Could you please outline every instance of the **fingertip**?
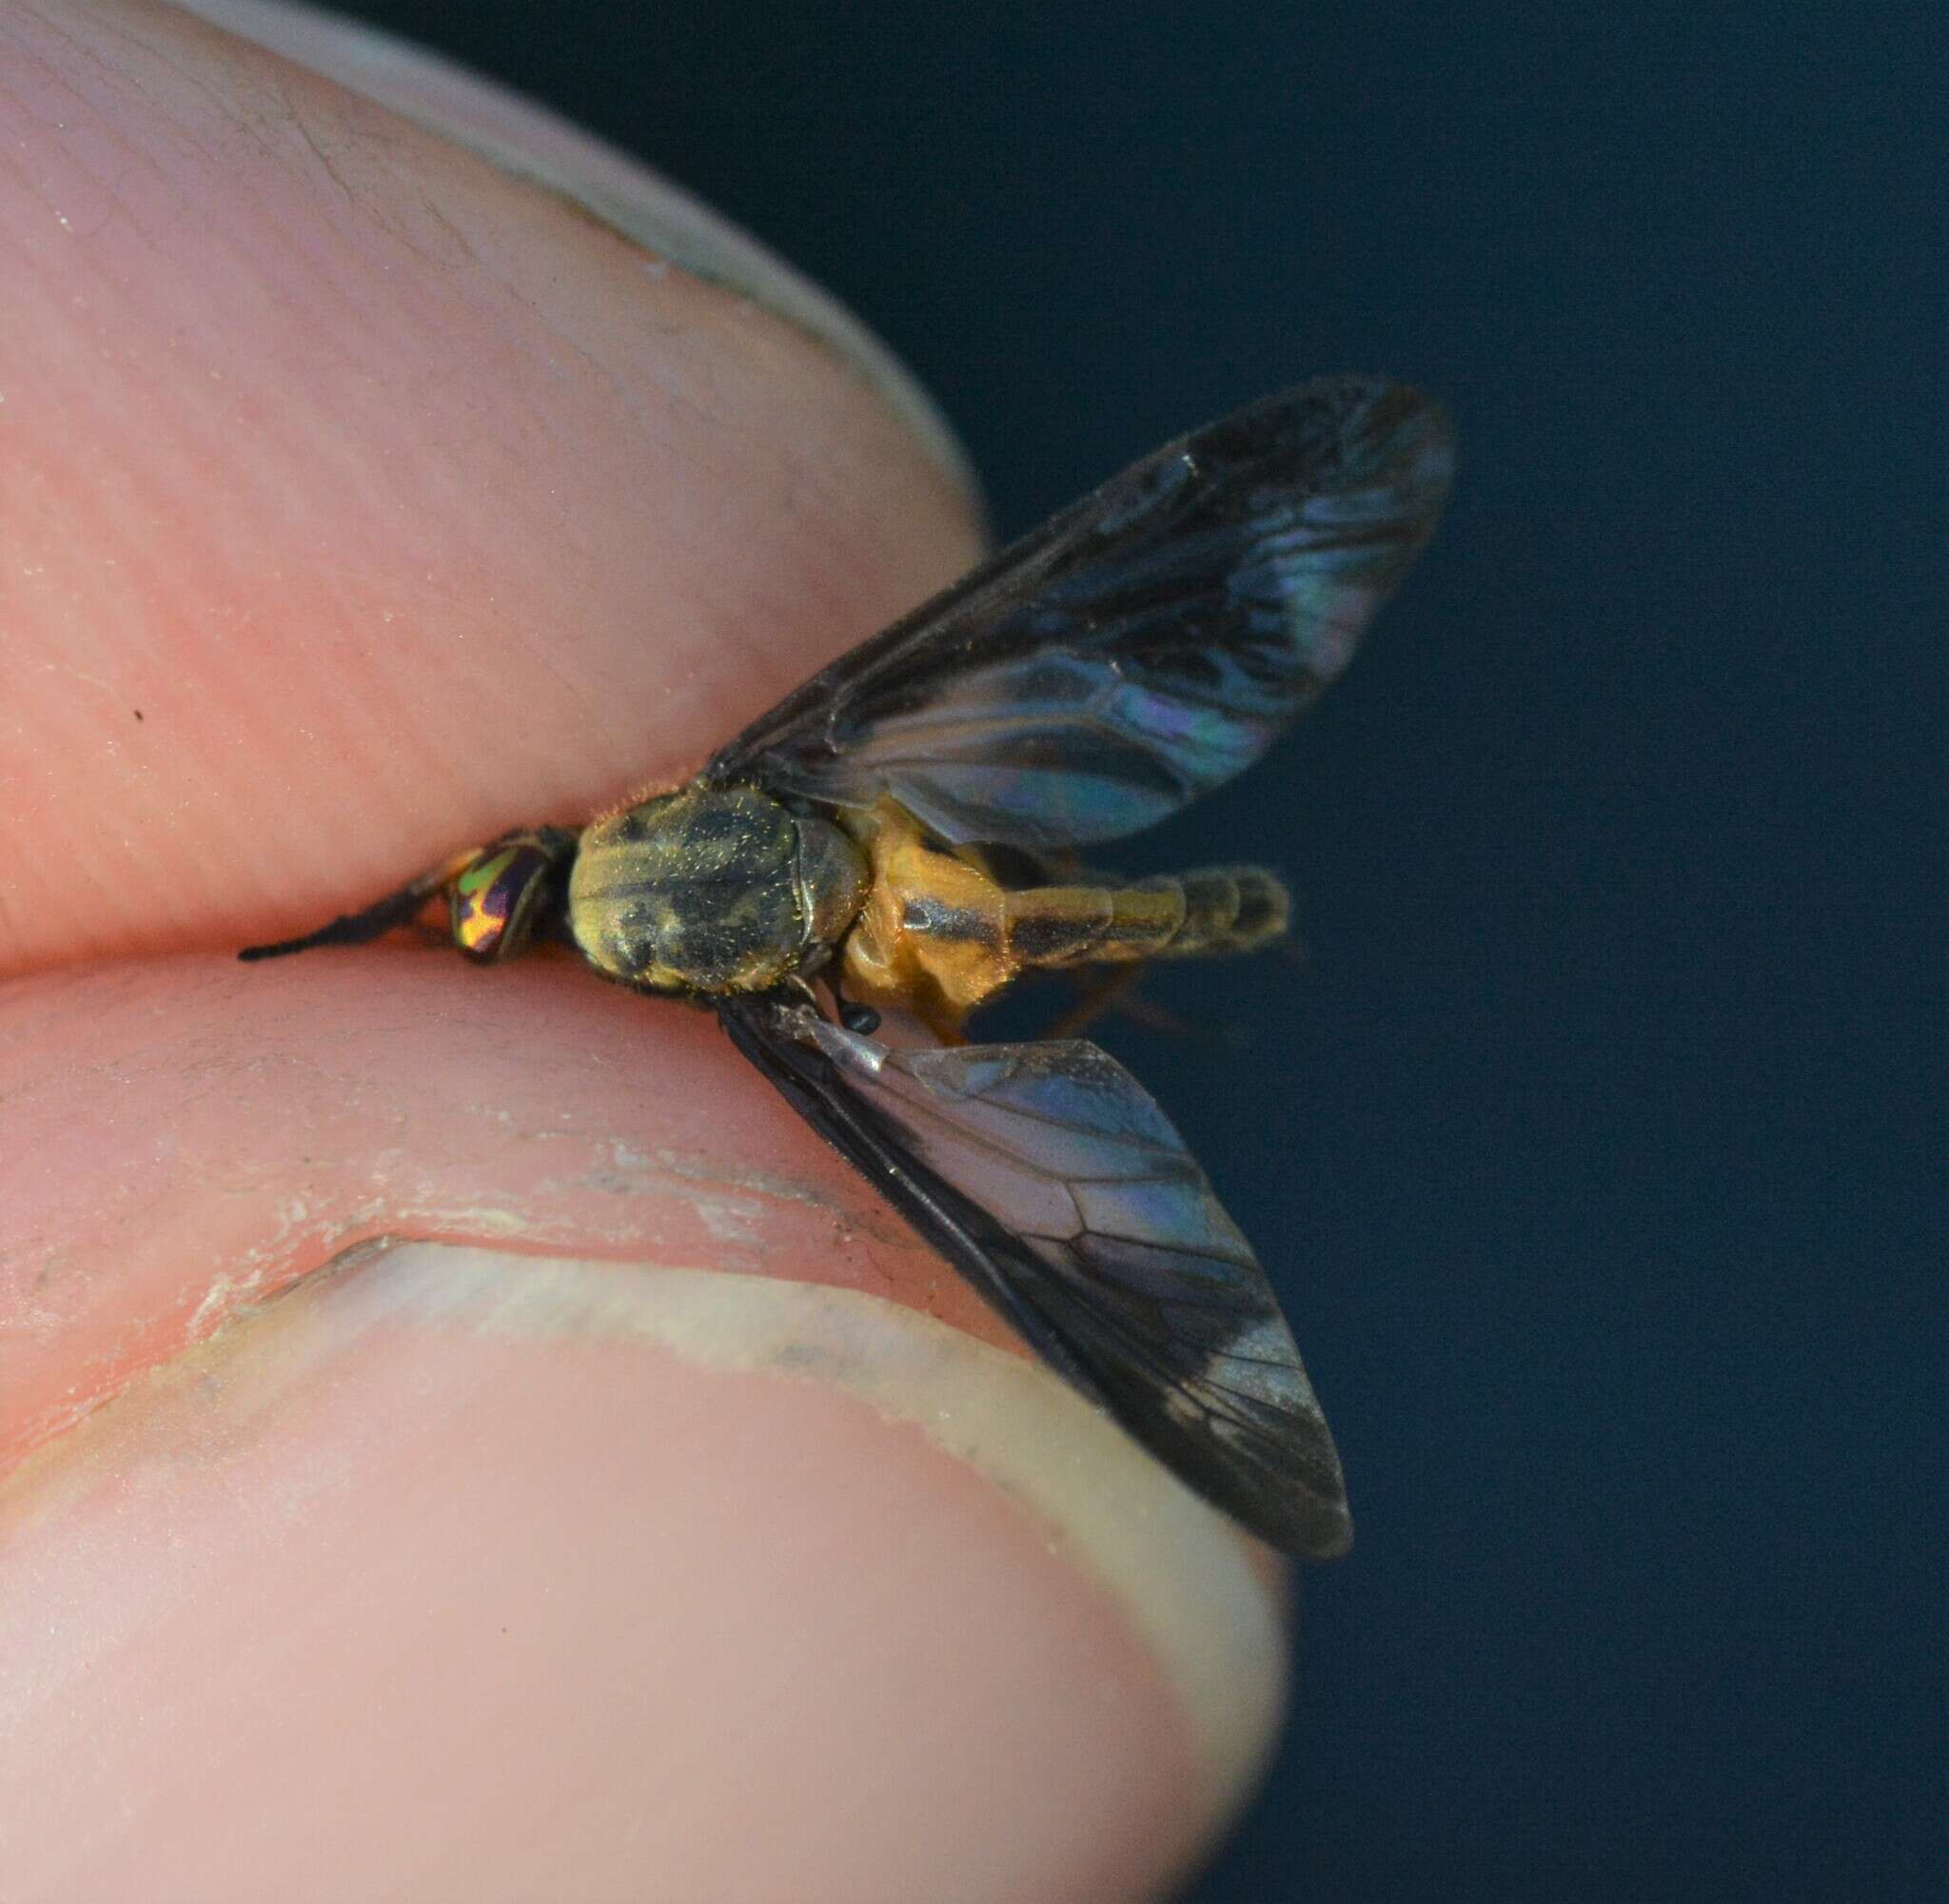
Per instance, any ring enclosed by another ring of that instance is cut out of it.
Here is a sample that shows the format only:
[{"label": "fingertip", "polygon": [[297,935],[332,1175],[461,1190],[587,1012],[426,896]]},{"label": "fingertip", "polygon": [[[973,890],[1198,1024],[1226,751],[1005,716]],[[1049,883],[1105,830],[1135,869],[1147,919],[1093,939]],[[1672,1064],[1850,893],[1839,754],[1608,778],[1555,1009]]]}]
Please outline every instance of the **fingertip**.
[{"label": "fingertip", "polygon": [[257,936],[341,909],[441,853],[526,820],[580,817],[630,784],[680,775],[801,677],[953,577],[979,543],[970,501],[909,426],[825,345],[736,292],[647,262],[640,245],[347,89],[166,7],[31,9],[0,42],[0,139],[33,162],[0,173],[0,240],[9,257],[9,556],[0,590],[15,688],[7,712],[16,795],[0,814],[0,969]]},{"label": "fingertip", "polygon": [[978,487],[965,451],[931,396],[894,353],[849,310],[720,214],[675,184],[537,104],[426,49],[358,21],[280,0],[187,0],[190,11],[355,90],[442,137],[473,150],[505,172],[561,194],[655,257],[750,297],[765,309],[808,332],[848,363],[906,424],[953,482],[973,496]]},{"label": "fingertip", "polygon": [[[1220,1823],[1262,1745],[1279,1678],[1276,1629],[1237,1541],[1036,1367],[858,1293],[758,1279],[410,1246],[311,1281],[99,1414],[1,1490],[12,1658],[37,1660],[25,1711],[0,1742],[10,1880],[21,1897],[114,1894],[159,1858],[199,1897],[365,1895],[434,1885],[478,1897],[617,1895],[655,1871],[660,1895],[1030,1898],[1150,1896]],[[1257,1681],[1230,1686],[1234,1709],[1258,1708],[1256,1737],[1215,1749],[1191,1629],[1217,1627],[1243,1668],[1237,1635],[1258,1631]]]}]

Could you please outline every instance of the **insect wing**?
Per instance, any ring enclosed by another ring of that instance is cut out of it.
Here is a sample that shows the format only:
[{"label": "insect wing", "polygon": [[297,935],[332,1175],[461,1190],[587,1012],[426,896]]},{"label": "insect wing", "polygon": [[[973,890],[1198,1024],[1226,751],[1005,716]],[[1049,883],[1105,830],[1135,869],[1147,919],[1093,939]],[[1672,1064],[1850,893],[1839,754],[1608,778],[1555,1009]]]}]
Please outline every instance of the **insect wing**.
[{"label": "insect wing", "polygon": [[1146,828],[1243,771],[1345,667],[1367,622],[1399,580],[1434,526],[1451,477],[1452,441],[1444,412],[1421,393],[1385,379],[1320,380],[1256,402],[1154,453],[812,679],[721,751],[704,770],[711,782],[753,778],[778,793],[862,808],[890,794],[952,845],[981,841],[1044,850],[1108,840]]},{"label": "insect wing", "polygon": [[1289,1332],[1258,1263],[1169,1120],[1132,1076],[1097,1047],[1079,1041],[896,1050],[827,1023],[806,1007],[742,999],[719,1007],[732,1036],[796,1106],[1042,1354],[1192,1487],[1272,1544],[1321,1560],[1343,1554],[1352,1538],[1338,1457]]}]

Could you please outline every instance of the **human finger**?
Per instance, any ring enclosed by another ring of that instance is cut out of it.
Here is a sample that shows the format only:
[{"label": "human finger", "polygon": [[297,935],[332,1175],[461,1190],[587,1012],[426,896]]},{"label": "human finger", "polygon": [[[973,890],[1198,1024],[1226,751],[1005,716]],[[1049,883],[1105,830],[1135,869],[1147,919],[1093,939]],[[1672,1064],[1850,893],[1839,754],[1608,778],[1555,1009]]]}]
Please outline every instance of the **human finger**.
[{"label": "human finger", "polygon": [[527,818],[577,818],[639,781],[676,777],[796,680],[966,565],[978,533],[967,493],[873,379],[805,325],[654,255],[575,205],[283,58],[160,6],[122,0],[16,11],[0,30],[0,139],[23,159],[0,170],[0,238],[10,263],[0,341],[8,446],[0,469],[9,690],[0,718],[0,969],[274,935],[398,882],[424,863]]}]

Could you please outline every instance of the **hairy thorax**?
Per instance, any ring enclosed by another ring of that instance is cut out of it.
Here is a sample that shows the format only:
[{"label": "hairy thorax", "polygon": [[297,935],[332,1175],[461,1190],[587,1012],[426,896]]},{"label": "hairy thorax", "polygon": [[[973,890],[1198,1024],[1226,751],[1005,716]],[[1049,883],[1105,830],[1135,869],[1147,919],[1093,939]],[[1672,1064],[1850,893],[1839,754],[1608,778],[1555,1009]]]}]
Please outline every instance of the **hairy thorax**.
[{"label": "hairy thorax", "polygon": [[862,855],[846,834],[824,819],[797,814],[752,788],[689,788],[639,802],[583,830],[568,887],[570,930],[585,956],[606,975],[644,990],[713,993],[762,991],[820,965],[859,911],[868,874]]}]

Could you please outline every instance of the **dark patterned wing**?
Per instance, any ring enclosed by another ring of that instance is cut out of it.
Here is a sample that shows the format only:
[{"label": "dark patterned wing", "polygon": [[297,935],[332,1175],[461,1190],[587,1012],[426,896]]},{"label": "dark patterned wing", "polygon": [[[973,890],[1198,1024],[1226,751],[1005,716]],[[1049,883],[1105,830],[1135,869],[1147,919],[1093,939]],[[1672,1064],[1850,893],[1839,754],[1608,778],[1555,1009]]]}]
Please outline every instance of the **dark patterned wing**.
[{"label": "dark patterned wing", "polygon": [[750,779],[781,794],[860,807],[889,793],[945,839],[1046,850],[1112,839],[1151,825],[1245,769],[1345,667],[1365,626],[1431,532],[1450,481],[1453,443],[1444,412],[1417,391],[1388,380],[1342,377],[1264,399],[1154,453],[816,677],[722,750],[703,772],[710,783]]},{"label": "dark patterned wing", "polygon": [[804,1005],[750,997],[718,1001],[729,1035],[791,1101],[1043,1356],[1194,1489],[1273,1545],[1322,1560],[1344,1554],[1352,1537],[1338,1456],[1288,1327],[1257,1261],[1167,1117],[1124,1069],[1094,1045],[1077,1041],[896,1050],[828,1023]]}]

